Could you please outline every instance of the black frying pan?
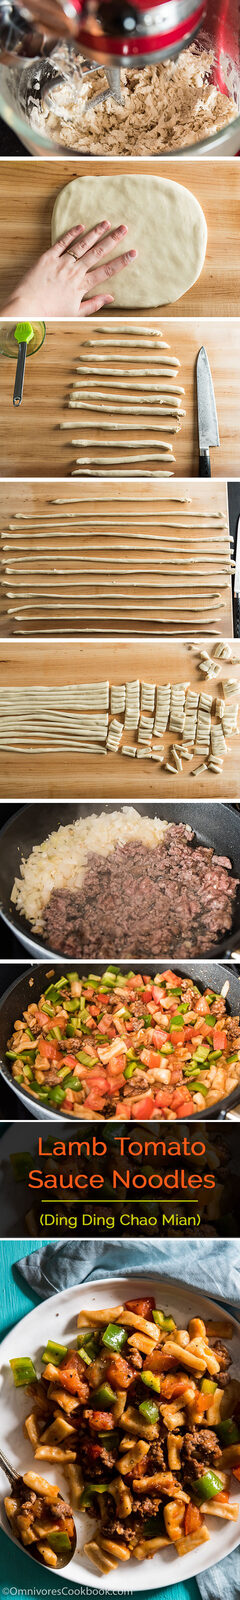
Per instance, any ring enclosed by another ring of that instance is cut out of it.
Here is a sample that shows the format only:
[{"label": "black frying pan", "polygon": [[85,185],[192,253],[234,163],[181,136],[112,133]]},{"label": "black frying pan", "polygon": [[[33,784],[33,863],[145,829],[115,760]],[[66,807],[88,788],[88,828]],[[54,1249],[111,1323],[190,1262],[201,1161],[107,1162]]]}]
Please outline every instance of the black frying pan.
[{"label": "black frying pan", "polygon": [[[22,1015],[30,1001],[38,1002],[41,994],[49,981],[49,963],[42,963],[23,970],[23,976],[9,987],[0,1002],[0,1067],[6,1082],[13,1087],[19,1100],[19,1093],[13,1082],[6,1058],[7,1042],[12,1033],[15,1020]],[[219,994],[226,979],[230,982],[227,1000],[227,1008],[232,1015],[240,1015],[240,981],[234,969],[225,968],[221,963],[211,962],[183,963],[174,961],[174,970],[181,976],[193,978],[203,992],[208,985]],[[234,1107],[240,1101],[240,1086],[238,1085],[229,1095],[204,1111],[204,1118],[202,1111],[185,1120],[217,1120],[219,1116],[223,1119],[229,1109]],[[72,1115],[64,1116],[58,1111],[51,1111],[24,1092],[22,1098],[24,1104],[38,1119],[73,1123]],[[147,963],[148,971],[153,976],[159,971],[164,971],[165,963],[161,961],[157,963]],[[69,962],[60,962],[57,968],[57,977],[61,976],[68,970]],[[76,965],[80,975],[89,973],[89,963],[83,962]],[[105,969],[105,962],[93,963],[101,974]],[[129,963],[119,962],[122,972],[129,971]],[[29,988],[29,978],[33,979]],[[139,970],[135,962],[135,971]],[[124,1102],[123,1104],[123,1122],[124,1120]]]},{"label": "black frying pan", "polygon": [[[122,803],[105,802],[73,804],[45,803],[38,805],[33,803],[19,810],[3,828],[1,834],[0,873],[0,908],[5,922],[18,936],[21,942],[33,956],[55,955],[41,941],[41,936],[35,935],[24,917],[17,912],[10,898],[15,876],[19,876],[21,856],[27,857],[35,844],[42,842],[48,834],[59,826],[73,821],[77,818],[104,811],[122,810]],[[214,847],[215,853],[230,857],[235,877],[240,877],[240,814],[235,808],[220,802],[173,802],[166,801],[161,803],[136,801],[136,808],[141,814],[154,815],[172,822],[188,822],[195,832],[198,843]],[[240,949],[240,891],[238,891],[232,930],[207,951],[207,957],[225,956]],[[117,927],[116,922],[116,949],[109,951],[109,959],[118,960]]]}]

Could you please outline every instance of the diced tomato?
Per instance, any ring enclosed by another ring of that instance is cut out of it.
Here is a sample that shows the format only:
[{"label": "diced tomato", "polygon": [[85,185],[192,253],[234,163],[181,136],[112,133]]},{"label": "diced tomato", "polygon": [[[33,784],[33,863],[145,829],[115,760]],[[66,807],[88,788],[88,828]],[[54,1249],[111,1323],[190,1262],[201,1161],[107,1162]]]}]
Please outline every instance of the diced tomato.
[{"label": "diced tomato", "polygon": [[50,1025],[50,1019],[47,1013],[43,1012],[42,1013],[40,1009],[37,1009],[36,1014],[36,1021],[38,1025],[48,1030],[48,1029]]},{"label": "diced tomato", "polygon": [[[44,1058],[46,1058],[50,1061],[63,1062],[63,1059],[60,1055],[58,1046],[57,1041],[48,1042],[47,1040],[40,1039],[38,1045],[38,1051],[40,1055]],[[74,1059],[74,1066],[75,1064],[75,1057]]]},{"label": "diced tomato", "polygon": [[99,1033],[104,1035],[109,1034],[110,1020],[109,1014],[107,1017],[103,1016],[98,1024],[98,1031]]},{"label": "diced tomato", "polygon": [[114,1426],[114,1418],[111,1412],[105,1410],[101,1412],[96,1410],[92,1411],[88,1410],[87,1415],[91,1428],[95,1431],[100,1432],[107,1432],[113,1430]]},{"label": "diced tomato", "polygon": [[196,1013],[204,1016],[208,1012],[209,1008],[208,1002],[204,996],[200,996],[197,1000],[194,998],[194,1009]]},{"label": "diced tomato", "polygon": [[209,1033],[213,1032],[213,1024],[209,1021],[206,1022],[202,1017],[197,1020],[195,1025],[193,1027],[192,1035],[193,1039],[197,1037],[198,1041],[203,1040],[209,1036]]},{"label": "diced tomato", "polygon": [[108,1086],[108,1082],[107,1073],[103,1070],[99,1070],[98,1067],[91,1069],[90,1076],[88,1082],[89,1090],[93,1088],[98,1090],[103,1093],[105,1092]]},{"label": "diced tomato", "polygon": [[163,1045],[168,1041],[170,1036],[167,1030],[164,1030],[157,1026],[152,1030],[154,1044],[159,1048]]},{"label": "diced tomato", "polygon": [[183,1099],[183,1084],[180,1089],[180,1087],[174,1091],[174,1093],[172,1097],[172,1109],[177,1111],[180,1104],[182,1103]]},{"label": "diced tomato", "polygon": [[240,1482],[240,1467],[234,1466],[232,1469],[233,1474]]},{"label": "diced tomato", "polygon": [[200,1415],[204,1415],[209,1406],[212,1402],[212,1395],[208,1395],[202,1394],[198,1392],[196,1397],[198,1420],[200,1420]]},{"label": "diced tomato", "polygon": [[82,1360],[77,1351],[74,1349],[69,1351],[67,1356],[61,1367],[56,1369],[56,1382],[60,1380],[62,1386],[67,1389],[70,1393],[77,1394],[84,1403],[88,1397],[88,1387],[86,1369]]},{"label": "diced tomato", "polygon": [[155,1308],[156,1302],[154,1297],[146,1297],[142,1299],[134,1299],[124,1303],[125,1309],[126,1309],[148,1320],[152,1318],[152,1312]]},{"label": "diced tomato", "polygon": [[104,1110],[105,1098],[96,1088],[91,1090],[89,1094],[86,1098],[84,1104],[84,1109],[95,1110]]},{"label": "diced tomato", "polygon": [[158,1091],[155,1095],[155,1106],[161,1108],[165,1107],[170,1105],[171,1099],[171,1092],[170,1088],[166,1088]]},{"label": "diced tomato", "polygon": [[167,1372],[178,1365],[179,1359],[179,1355],[170,1355],[168,1350],[166,1353],[163,1346],[161,1349],[155,1349],[151,1354],[147,1356],[143,1363],[143,1370],[148,1370],[159,1373],[163,1372]]},{"label": "diced tomato", "polygon": [[203,1519],[200,1510],[195,1506],[190,1503],[186,1506],[184,1524],[184,1529],[185,1535],[191,1535],[198,1531],[201,1527]]},{"label": "diced tomato", "polygon": [[[151,1119],[154,1106],[154,1096],[150,1091],[144,1095],[137,1101],[136,1101],[132,1107],[132,1116],[134,1120]],[[124,1114],[124,1106],[122,1106],[123,1116]]]},{"label": "diced tomato", "polygon": [[173,1033],[171,1035],[171,1039],[173,1043],[178,1044],[184,1044],[185,1036],[185,1032],[183,1029],[179,1028],[180,1029],[174,1029]]},{"label": "diced tomato", "polygon": [[187,1116],[193,1113],[195,1109],[194,1103],[193,1099],[190,1098],[183,1100],[178,1108],[177,1114],[179,1118]]},{"label": "diced tomato", "polygon": [[152,1070],[161,1066],[161,1057],[160,1053],[147,1049],[143,1049],[141,1056],[141,1062]]},{"label": "diced tomato", "polygon": [[132,1107],[131,1103],[130,1103],[125,1100],[117,1101],[115,1113],[117,1117],[121,1116],[124,1121],[131,1119],[132,1115]]},{"label": "diced tomato", "polygon": [[161,983],[166,981],[170,981],[171,985],[180,987],[180,982],[179,978],[175,973],[170,970],[165,970],[161,975],[161,980],[160,978]]},{"label": "diced tomato", "polygon": [[168,1373],[163,1379],[161,1385],[161,1394],[165,1400],[177,1398],[183,1395],[188,1385],[189,1380],[186,1373],[182,1375],[180,1374]]},{"label": "diced tomato", "polygon": [[[62,1065],[69,1067],[69,1069],[76,1068],[77,1065],[81,1065],[76,1060],[76,1056],[70,1053],[66,1053],[62,1058]],[[91,1058],[89,1058],[90,1062]]]},{"label": "diced tomato", "polygon": [[153,990],[152,986],[151,988],[146,986],[145,988],[144,997],[144,1003],[145,1001],[147,1002],[151,1000],[152,998]]},{"label": "diced tomato", "polygon": [[[135,1375],[134,1370],[127,1361],[121,1356],[117,1354],[113,1354],[108,1364],[106,1374],[108,1383],[115,1388],[123,1391],[128,1388]],[[129,1305],[128,1309],[133,1309],[133,1307]],[[142,1311],[140,1315],[145,1315]]]},{"label": "diced tomato", "polygon": [[226,1031],[221,1029],[217,1024],[213,1031],[213,1044],[214,1050],[220,1050],[220,1051],[225,1049],[227,1044],[227,1035]]}]

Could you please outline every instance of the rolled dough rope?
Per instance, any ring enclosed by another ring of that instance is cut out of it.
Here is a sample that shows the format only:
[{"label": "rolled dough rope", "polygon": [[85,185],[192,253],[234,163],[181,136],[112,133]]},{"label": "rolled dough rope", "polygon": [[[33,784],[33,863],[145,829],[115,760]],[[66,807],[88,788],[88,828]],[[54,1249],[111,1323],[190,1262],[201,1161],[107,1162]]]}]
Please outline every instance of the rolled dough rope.
[{"label": "rolled dough rope", "polygon": [[[88,420],[85,424],[89,429],[95,429],[95,432],[100,430],[105,432],[114,431],[117,433],[123,429],[126,425],[124,421],[116,422],[105,422],[98,419],[96,423],[92,420]],[[180,426],[170,418],[166,431],[175,432],[180,431]],[[159,419],[158,423],[151,423],[151,427],[157,432],[166,429],[166,423]],[[140,421],[137,425],[138,431],[143,430],[147,433],[148,420],[145,416],[145,421]],[[70,423],[61,423],[59,428],[63,431],[71,429],[74,424],[72,420]],[[136,421],[127,424],[129,431],[136,428]],[[72,439],[72,443],[81,444],[81,439]],[[91,442],[86,440],[85,442]]]},{"label": "rolled dough rope", "polygon": [[[174,527],[177,531],[188,528],[192,531],[196,528],[206,534],[209,527],[213,526],[217,537],[222,534],[229,540],[228,528],[225,519],[218,522],[213,512],[206,516],[201,511],[191,512],[182,511],[171,522],[171,502],[169,511],[163,515],[157,507],[165,503],[160,495],[159,502],[153,502],[150,516],[148,502],[146,502],[146,511],[143,512],[141,499],[137,508],[135,500],[129,504],[126,526],[131,526],[137,518],[137,526],[143,522],[145,529],[146,521],[149,526],[163,528]],[[32,520],[28,525],[13,527],[13,539],[11,543],[30,538],[33,530],[47,531],[52,528],[52,536],[58,535],[61,530],[68,536],[68,520],[70,536],[85,523],[90,530],[92,526],[103,525],[107,527],[108,523],[118,523],[120,532],[126,516],[125,503],[125,497],[122,503],[124,511],[119,511],[119,502],[114,503],[111,513],[105,510],[104,501],[102,514],[89,513],[89,507],[93,501],[81,500],[84,510],[75,515],[74,522],[64,518],[62,523],[59,515],[50,522],[48,518],[36,519],[36,523]],[[156,504],[156,512],[154,516],[154,508]]]},{"label": "rolled dough rope", "polygon": [[[84,362],[79,370],[80,376],[74,385],[74,389],[80,388],[80,378],[87,375],[89,379],[97,377],[103,382],[110,377],[117,379],[117,387],[123,386],[127,388],[131,388],[132,380],[144,380],[143,386],[139,381],[132,384],[133,388],[138,387],[145,387],[145,378],[152,380],[152,367],[148,365],[141,368],[141,373],[134,365],[124,373],[123,367],[116,368],[109,366],[102,369],[98,364],[92,365],[88,362]],[[154,369],[154,380],[160,379],[159,383],[154,381],[153,386],[160,389],[164,388],[165,379],[169,376],[172,381],[172,387],[175,383],[175,375],[174,370],[170,372],[159,363],[157,369]],[[183,386],[175,386],[176,392],[183,394],[184,390]]]},{"label": "rolled dough rope", "polygon": [[[68,515],[74,517],[79,513],[79,505],[86,507],[87,502],[85,497],[79,495],[77,498],[69,497],[56,498],[49,503],[52,506],[68,507]],[[163,505],[193,505],[192,497],[184,495],[178,495],[174,493],[174,495],[161,495],[160,502]],[[29,516],[30,513],[18,512],[14,514],[14,522],[9,524],[9,528],[15,528],[16,520],[21,524],[27,521],[31,526],[36,519],[34,515]],[[53,521],[60,514],[53,511],[49,515],[41,514],[37,519],[48,523],[50,516]],[[222,510],[211,514],[222,519],[224,515]],[[203,517],[208,516],[208,511],[200,513]],[[77,508],[77,513],[73,508],[75,507]],[[121,517],[121,511],[117,512]],[[224,519],[226,522],[226,514]]]},{"label": "rolled dough rope", "polygon": [[[113,460],[113,465],[135,462],[149,461],[149,462],[169,459],[171,462],[175,459],[170,446],[168,447],[161,442],[161,448],[152,454],[142,446],[142,452],[135,453],[129,458],[128,454],[115,455],[114,458],[109,455],[102,455],[84,456],[77,459],[77,465],[92,465],[94,464],[102,466],[111,464]],[[112,449],[116,451],[118,447],[114,440]],[[133,442],[129,444],[129,450],[135,449]],[[105,447],[99,444],[99,449]]]},{"label": "rolled dough rope", "polygon": [[[159,355],[159,347],[151,351],[151,356],[146,356],[147,366],[146,370],[144,364],[145,356],[143,351],[139,352],[135,349],[121,356],[121,364],[113,369],[118,373],[124,373],[124,368],[123,363],[126,362],[126,375],[134,370],[135,363],[140,363],[143,371],[153,369],[156,363],[160,368],[180,368],[180,360],[168,354],[164,355]],[[90,370],[96,370],[91,364],[95,361],[98,365],[103,363],[102,372],[110,370],[106,366],[106,351],[102,355],[101,350],[97,342],[95,342],[94,349],[90,355],[86,349],[85,341],[80,362],[74,370],[80,374],[85,360]],[[110,353],[110,362],[119,362],[119,353],[115,354]]]},{"label": "rolled dough rope", "polygon": [[[165,305],[180,298],[196,280],[203,268],[207,241],[207,227],[203,212],[193,194],[184,186],[165,178],[114,173],[103,177],[97,175],[74,179],[58,195],[54,206],[52,220],[52,243],[56,242],[66,230],[83,221],[86,232],[96,224],[96,217],[107,217],[116,228],[122,215],[127,225],[127,249],[137,248],[138,256],[114,281],[114,306],[137,307]],[[116,251],[109,249],[108,260]]]},{"label": "rolled dough rope", "polygon": [[[86,402],[84,395],[81,394],[81,399],[73,400],[68,400],[68,409],[84,410],[91,409],[95,411],[99,410],[106,413],[110,408],[111,414],[113,409],[125,415],[128,411],[132,414],[133,405],[134,407],[136,416],[143,413],[147,419],[149,415],[153,414],[160,417],[166,415],[180,417],[186,415],[185,410],[182,409],[177,398],[170,401],[169,398],[165,402],[163,397],[154,407],[142,404],[142,397],[140,401],[133,396],[128,397],[129,402],[127,405],[123,404],[116,404],[117,396],[114,397],[115,401],[115,405],[105,406],[104,397],[98,405],[98,396],[96,401]],[[108,399],[111,400],[111,395]]]},{"label": "rolled dough rope", "polygon": [[[126,478],[126,471],[123,472],[121,466],[118,473],[117,469],[112,469],[110,473],[106,471],[106,480],[121,477],[126,480],[131,477],[139,478],[140,474],[138,469],[129,467]],[[169,472],[165,472],[156,468],[152,467],[152,469],[145,468],[144,473],[144,478],[149,478],[156,477],[160,479],[173,477],[173,473]],[[79,478],[83,476],[83,473],[77,468],[71,469],[71,478],[76,476]],[[85,478],[92,477],[92,468],[86,467],[84,471]],[[94,468],[94,476],[98,477],[102,476],[101,470],[97,467]]]},{"label": "rolled dough rope", "polygon": [[[69,401],[69,408],[103,413],[107,416],[117,414],[121,416],[132,415],[132,404],[113,404],[105,405],[102,400],[100,403],[83,398],[75,404]],[[172,407],[159,407],[149,406],[139,405],[134,408],[136,416],[144,416],[147,422],[149,417],[158,417],[160,427],[163,416],[167,415],[171,418],[175,412]],[[62,430],[71,428],[72,424],[72,420],[59,424]],[[176,419],[184,414],[178,407],[176,410]],[[121,426],[121,422],[114,425]],[[99,422],[98,426],[102,426]]]},{"label": "rolled dough rope", "polygon": [[[117,449],[117,440],[109,437],[104,439],[93,438],[83,434],[80,438],[76,437],[71,439],[71,444],[83,448],[87,447],[95,449],[95,446],[100,449],[104,447],[115,450]],[[136,446],[154,446],[157,442],[156,438],[149,436],[141,441],[137,435],[129,439],[128,435],[119,440],[120,447],[125,447],[127,451],[131,450]],[[162,459],[165,453],[172,454],[171,447],[168,441],[161,438],[160,443],[161,450],[160,459]],[[143,431],[146,433],[147,429]]]}]

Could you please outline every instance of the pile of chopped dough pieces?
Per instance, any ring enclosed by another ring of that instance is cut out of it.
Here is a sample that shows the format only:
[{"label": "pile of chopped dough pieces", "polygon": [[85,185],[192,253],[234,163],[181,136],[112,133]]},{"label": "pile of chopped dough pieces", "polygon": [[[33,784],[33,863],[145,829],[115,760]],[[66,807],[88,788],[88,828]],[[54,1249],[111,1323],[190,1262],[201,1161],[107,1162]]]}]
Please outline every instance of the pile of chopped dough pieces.
[{"label": "pile of chopped dough pieces", "polygon": [[43,112],[47,133],[56,141],[66,146],[98,155],[99,151],[110,154],[153,154],[190,145],[215,134],[231,121],[237,113],[232,99],[221,93],[212,81],[214,61],[213,52],[194,47],[183,52],[177,61],[168,61],[155,66],[146,66],[141,72],[135,69],[121,70],[122,106],[117,105],[110,94],[103,104],[90,110],[92,97],[107,85],[104,70],[93,74],[83,85],[81,90],[82,114],[76,89],[69,80],[51,95],[51,105],[57,109]]}]

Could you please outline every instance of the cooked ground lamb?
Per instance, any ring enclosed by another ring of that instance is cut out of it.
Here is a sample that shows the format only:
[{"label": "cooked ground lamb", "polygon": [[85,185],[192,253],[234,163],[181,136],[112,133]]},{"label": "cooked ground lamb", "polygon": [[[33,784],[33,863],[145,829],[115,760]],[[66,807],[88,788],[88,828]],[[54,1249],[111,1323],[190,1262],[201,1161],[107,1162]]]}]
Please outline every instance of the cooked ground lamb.
[{"label": "cooked ground lamb", "polygon": [[199,955],[208,952],[231,926],[238,882],[231,873],[231,863],[228,858],[215,855],[213,849],[196,844],[194,835],[183,823],[168,827],[163,843],[151,848],[137,841],[116,847],[108,856],[89,854],[81,890],[54,890],[45,912],[43,930],[45,943],[63,955],[107,958],[116,950],[119,957],[159,957],[163,948],[165,957]]},{"label": "cooked ground lamb", "polygon": [[220,1463],[221,1457],[221,1450],[217,1436],[214,1430],[193,1427],[192,1431],[185,1434],[181,1458],[181,1462],[183,1479],[185,1485],[189,1484],[191,1485],[194,1479],[200,1477],[209,1469],[215,1468]]}]

